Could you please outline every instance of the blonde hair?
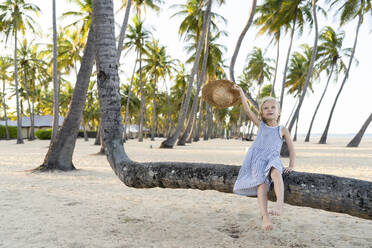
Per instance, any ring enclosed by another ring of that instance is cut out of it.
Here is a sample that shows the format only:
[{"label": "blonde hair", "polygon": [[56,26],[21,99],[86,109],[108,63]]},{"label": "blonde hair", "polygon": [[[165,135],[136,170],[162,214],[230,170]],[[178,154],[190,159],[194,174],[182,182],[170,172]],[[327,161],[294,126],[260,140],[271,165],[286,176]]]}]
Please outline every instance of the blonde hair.
[{"label": "blonde hair", "polygon": [[269,96],[265,96],[267,97],[263,97],[259,102],[260,102],[259,107],[259,119],[260,119],[266,123],[266,121],[263,117],[262,107],[265,102],[272,101],[276,104],[278,109],[279,113],[278,117],[276,121],[279,122],[280,118],[280,107],[279,103],[276,98]]}]

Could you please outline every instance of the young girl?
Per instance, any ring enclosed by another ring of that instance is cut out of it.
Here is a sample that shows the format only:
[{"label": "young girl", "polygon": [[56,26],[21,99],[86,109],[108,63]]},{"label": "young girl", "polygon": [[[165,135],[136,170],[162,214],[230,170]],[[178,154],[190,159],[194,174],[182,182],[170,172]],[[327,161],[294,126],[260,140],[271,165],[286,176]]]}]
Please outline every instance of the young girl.
[{"label": "young girl", "polygon": [[[280,215],[283,213],[284,201],[284,189],[282,173],[288,173],[293,170],[295,153],[291,137],[287,128],[278,125],[278,121],[280,114],[279,103],[272,97],[267,97],[263,99],[259,109],[261,121],[250,109],[243,91],[240,86],[234,85],[233,90],[239,90],[241,99],[244,109],[251,121],[259,128],[257,136],[255,140],[246,155],[234,186],[234,193],[247,196],[257,196],[259,208],[262,216],[262,229],[266,231],[274,229],[269,214],[276,215]],[[280,159],[280,152],[284,138],[289,148],[290,157],[289,166],[284,168]],[[270,188],[271,181],[273,181],[277,201],[274,209],[268,212],[267,207],[268,198],[267,194]]]}]

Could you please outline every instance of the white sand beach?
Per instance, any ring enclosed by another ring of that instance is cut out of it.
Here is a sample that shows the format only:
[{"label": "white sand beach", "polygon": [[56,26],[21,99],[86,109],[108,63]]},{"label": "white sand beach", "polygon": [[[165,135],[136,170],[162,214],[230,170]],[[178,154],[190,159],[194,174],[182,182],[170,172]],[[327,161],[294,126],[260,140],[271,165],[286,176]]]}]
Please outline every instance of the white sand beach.
[{"label": "white sand beach", "polygon": [[[68,248],[97,247],[154,247],[159,248],[232,247],[372,247],[372,221],[341,214],[310,208],[285,205],[286,211],[283,217],[273,217],[274,230],[270,232],[262,232],[256,199],[212,191],[205,191],[185,189],[136,189],[127,187],[116,177],[108,164],[105,156],[95,155],[99,148],[93,145],[93,138],[88,142],[78,139],[73,161],[78,170],[70,172],[38,173],[31,174],[25,171],[37,167],[44,159],[49,141],[25,141],[25,145],[16,145],[14,141],[0,141],[0,248],[31,247],[64,247]],[[304,143],[301,136],[299,141],[295,143],[297,157],[295,170],[299,171],[330,174],[372,181],[372,137],[365,137],[358,148],[345,148],[351,137],[329,137],[327,145],[318,145],[315,138],[309,143]],[[199,142],[173,149],[158,149],[161,139],[152,142],[146,139],[142,144],[132,139],[126,143],[125,148],[129,156],[136,161],[189,161],[241,165],[245,152],[252,142],[218,139]],[[286,166],[288,161],[283,158],[283,162]]]}]

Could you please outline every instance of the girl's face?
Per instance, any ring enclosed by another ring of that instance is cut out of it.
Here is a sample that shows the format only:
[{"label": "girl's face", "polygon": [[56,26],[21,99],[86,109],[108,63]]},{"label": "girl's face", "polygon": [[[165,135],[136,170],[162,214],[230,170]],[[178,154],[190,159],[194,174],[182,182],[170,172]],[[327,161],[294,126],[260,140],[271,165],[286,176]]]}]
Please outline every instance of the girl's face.
[{"label": "girl's face", "polygon": [[262,118],[267,121],[273,121],[273,120],[277,121],[280,113],[278,106],[278,105],[275,101],[269,100],[262,105]]}]

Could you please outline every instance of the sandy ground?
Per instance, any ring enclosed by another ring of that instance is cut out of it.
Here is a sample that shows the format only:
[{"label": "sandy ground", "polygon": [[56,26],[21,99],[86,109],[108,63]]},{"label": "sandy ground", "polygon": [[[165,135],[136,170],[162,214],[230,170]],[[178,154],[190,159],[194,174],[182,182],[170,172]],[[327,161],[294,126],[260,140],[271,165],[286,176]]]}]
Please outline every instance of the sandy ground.
[{"label": "sandy ground", "polygon": [[[269,233],[261,231],[257,199],[219,192],[179,189],[135,189],[127,187],[116,177],[109,166],[105,156],[94,155],[100,148],[92,145],[93,141],[85,142],[79,138],[73,160],[78,170],[64,173],[60,172],[31,174],[24,171],[42,164],[49,141],[25,141],[25,145],[16,145],[14,141],[0,141],[0,247],[8,248],[19,247],[157,247],[288,247],[372,247],[372,222],[344,214],[333,213],[315,209],[286,205],[285,216],[272,218],[276,229]],[[365,138],[359,148],[346,148],[345,145],[351,138],[330,137],[327,145],[318,145],[315,140],[306,144],[301,141],[295,143],[297,155],[296,170],[301,171],[332,174],[372,181],[372,137]],[[197,161],[240,165],[250,142],[217,139],[210,141],[202,141],[170,150],[157,149],[161,140],[139,142],[131,140],[124,146],[128,154],[135,161]],[[285,165],[289,162],[283,159]]]}]

